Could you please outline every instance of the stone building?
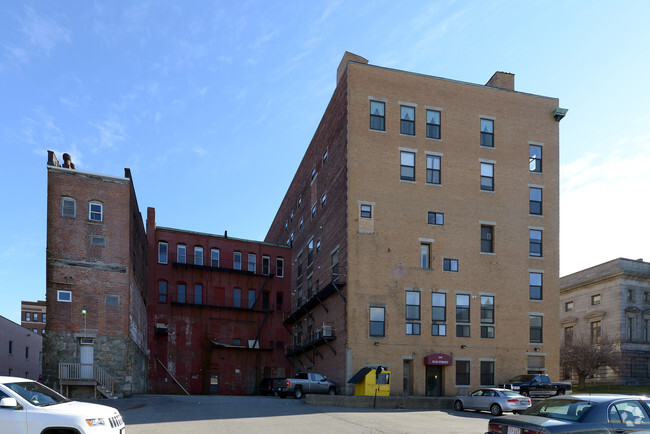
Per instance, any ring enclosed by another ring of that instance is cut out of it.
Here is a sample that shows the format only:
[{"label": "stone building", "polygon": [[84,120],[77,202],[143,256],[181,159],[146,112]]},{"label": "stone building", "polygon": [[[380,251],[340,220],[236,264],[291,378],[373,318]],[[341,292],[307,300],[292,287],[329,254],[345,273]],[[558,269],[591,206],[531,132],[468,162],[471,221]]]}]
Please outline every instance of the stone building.
[{"label": "stone building", "polygon": [[[581,338],[596,342],[604,336],[616,343],[620,349],[620,372],[607,367],[602,367],[593,380],[597,382],[632,384],[650,384],[650,263],[639,260],[619,258],[560,278],[560,315],[563,340]],[[566,379],[578,378],[569,369],[563,368],[562,377]]]},{"label": "stone building", "polygon": [[381,365],[392,372],[391,395],[452,395],[480,385],[496,385],[514,375],[529,372],[545,372],[556,378],[559,371],[559,254],[559,122],[567,111],[559,107],[557,99],[514,91],[514,75],[497,71],[485,86],[371,65],[362,57],[346,52],[337,71],[337,86],[264,240],[292,245],[291,272],[293,277],[290,314],[285,321],[294,337],[287,354],[296,370],[314,370],[343,385],[361,368]]},{"label": "stone building", "polygon": [[23,327],[4,317],[0,316],[0,375],[5,376],[13,376],[27,378],[33,380],[40,380],[42,369],[42,352],[43,338],[37,333]]},{"label": "stone building", "polygon": [[44,332],[47,318],[46,307],[46,302],[43,300],[39,300],[35,302],[31,301],[21,301],[21,325],[26,328],[31,330],[35,333],[42,335]]},{"label": "stone building", "polygon": [[227,394],[252,394],[263,377],[284,377],[290,373],[290,364],[284,353],[290,337],[284,326],[285,313],[289,307],[291,272],[285,265],[291,258],[291,247],[239,239],[231,237],[156,226],[155,208],[148,208],[147,217],[148,250],[149,266],[148,317],[150,391],[154,393]]},{"label": "stone building", "polygon": [[48,175],[46,287],[47,320],[44,341],[43,379],[46,384],[58,388],[65,388],[68,394],[79,396],[96,394],[96,390],[108,396],[141,393],[147,391],[146,268],[146,236],[129,169],[125,169],[124,177],[109,176],[76,170],[68,154],[64,154],[64,164],[60,164],[55,154],[50,151],[47,165]]}]

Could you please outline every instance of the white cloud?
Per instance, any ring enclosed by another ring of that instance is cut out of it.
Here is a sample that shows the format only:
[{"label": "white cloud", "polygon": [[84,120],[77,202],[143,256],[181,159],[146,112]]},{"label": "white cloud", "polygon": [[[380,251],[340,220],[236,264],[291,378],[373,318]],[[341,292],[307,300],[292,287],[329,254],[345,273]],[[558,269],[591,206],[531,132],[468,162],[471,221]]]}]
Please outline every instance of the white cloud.
[{"label": "white cloud", "polygon": [[70,43],[71,39],[69,30],[65,27],[61,25],[53,18],[38,14],[32,7],[25,7],[23,16],[15,17],[18,22],[18,26],[22,39],[17,43],[3,45],[8,57],[22,63],[28,63],[30,58],[35,55],[44,55],[49,56],[56,46],[62,43]]},{"label": "white cloud", "polygon": [[606,155],[588,154],[577,160],[561,166],[561,207],[560,211],[561,235],[561,276],[620,257],[650,260],[650,226],[647,219],[650,214],[650,202],[647,198],[650,190],[650,152],[650,140],[646,136],[619,142],[612,147],[612,152]]},{"label": "white cloud", "polygon": [[126,127],[115,118],[111,118],[105,120],[100,123],[96,123],[90,122],[90,125],[96,128],[99,134],[99,143],[100,147],[104,147],[116,149],[120,143],[126,140],[127,136],[125,132]]}]

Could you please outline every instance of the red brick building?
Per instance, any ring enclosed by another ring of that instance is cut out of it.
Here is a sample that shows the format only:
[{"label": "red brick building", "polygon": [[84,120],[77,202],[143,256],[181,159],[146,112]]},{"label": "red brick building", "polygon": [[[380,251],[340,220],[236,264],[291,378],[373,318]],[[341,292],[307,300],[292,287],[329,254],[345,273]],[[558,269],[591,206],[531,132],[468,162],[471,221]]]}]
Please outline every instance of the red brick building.
[{"label": "red brick building", "polygon": [[155,208],[148,208],[147,217],[148,251],[149,262],[148,275],[149,348],[151,356],[149,360],[150,392],[155,393],[225,394],[252,394],[262,377],[280,377],[289,374],[290,364],[284,353],[290,336],[283,322],[289,311],[291,268],[288,263],[291,257],[291,247],[214,235],[156,226]]},{"label": "red brick building", "polygon": [[51,150],[48,159],[46,294],[47,321],[43,342],[43,379],[46,384],[56,387],[66,387],[70,394],[87,395],[96,393],[95,388],[109,395],[127,395],[146,392],[148,362],[146,324],[146,236],[129,169],[125,169],[124,177],[109,176],[76,170],[66,153],[63,166]]},{"label": "red brick building", "polygon": [[31,301],[21,301],[21,326],[30,330],[40,335],[43,335],[47,318],[46,311],[46,302],[43,300],[39,300],[35,302]]}]

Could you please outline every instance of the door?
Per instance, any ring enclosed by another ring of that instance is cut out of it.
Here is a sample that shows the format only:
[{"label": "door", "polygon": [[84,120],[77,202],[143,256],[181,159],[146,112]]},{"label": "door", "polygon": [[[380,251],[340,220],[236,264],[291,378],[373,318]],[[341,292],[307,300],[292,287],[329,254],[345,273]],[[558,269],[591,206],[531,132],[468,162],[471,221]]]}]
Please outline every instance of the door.
[{"label": "door", "polygon": [[218,395],[219,393],[219,376],[218,374],[214,374],[210,376],[209,393],[211,395]]},{"label": "door", "polygon": [[432,396],[434,397],[443,396],[443,368],[442,366],[428,365],[426,367],[426,396]]},{"label": "door", "polygon": [[412,395],[412,360],[403,360],[403,396],[408,396]]},{"label": "door", "polygon": [[80,361],[81,365],[80,374],[80,379],[93,379],[93,365],[94,349],[93,345],[80,345]]}]

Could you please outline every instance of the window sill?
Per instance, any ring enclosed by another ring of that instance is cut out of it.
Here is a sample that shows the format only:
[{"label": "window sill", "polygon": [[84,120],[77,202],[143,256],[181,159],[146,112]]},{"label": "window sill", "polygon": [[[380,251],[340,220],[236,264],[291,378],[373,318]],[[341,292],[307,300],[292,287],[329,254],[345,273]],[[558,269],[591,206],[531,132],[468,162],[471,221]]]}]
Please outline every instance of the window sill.
[{"label": "window sill", "polygon": [[426,183],[426,185],[437,187],[442,187],[442,184],[440,183],[436,184],[438,183]]},{"label": "window sill", "polygon": [[425,139],[437,142],[442,142],[442,139],[441,138],[425,137]]},{"label": "window sill", "polygon": [[529,217],[533,217],[540,218],[544,217],[543,214],[530,214],[529,212]]},{"label": "window sill", "polygon": [[400,178],[400,182],[405,183],[414,184],[418,183],[415,181],[408,180],[402,179]]},{"label": "window sill", "polygon": [[492,252],[483,252],[481,251],[480,253],[481,255],[496,256],[496,253]]},{"label": "window sill", "polygon": [[401,133],[399,134],[401,137],[405,137],[416,138],[416,136],[414,133],[413,135]]},{"label": "window sill", "polygon": [[371,129],[370,127],[369,132],[385,133],[384,134],[386,133],[386,130],[381,130]]},{"label": "window sill", "polygon": [[489,193],[494,194],[495,192],[495,190],[488,190],[480,189],[480,192],[483,193]]}]

